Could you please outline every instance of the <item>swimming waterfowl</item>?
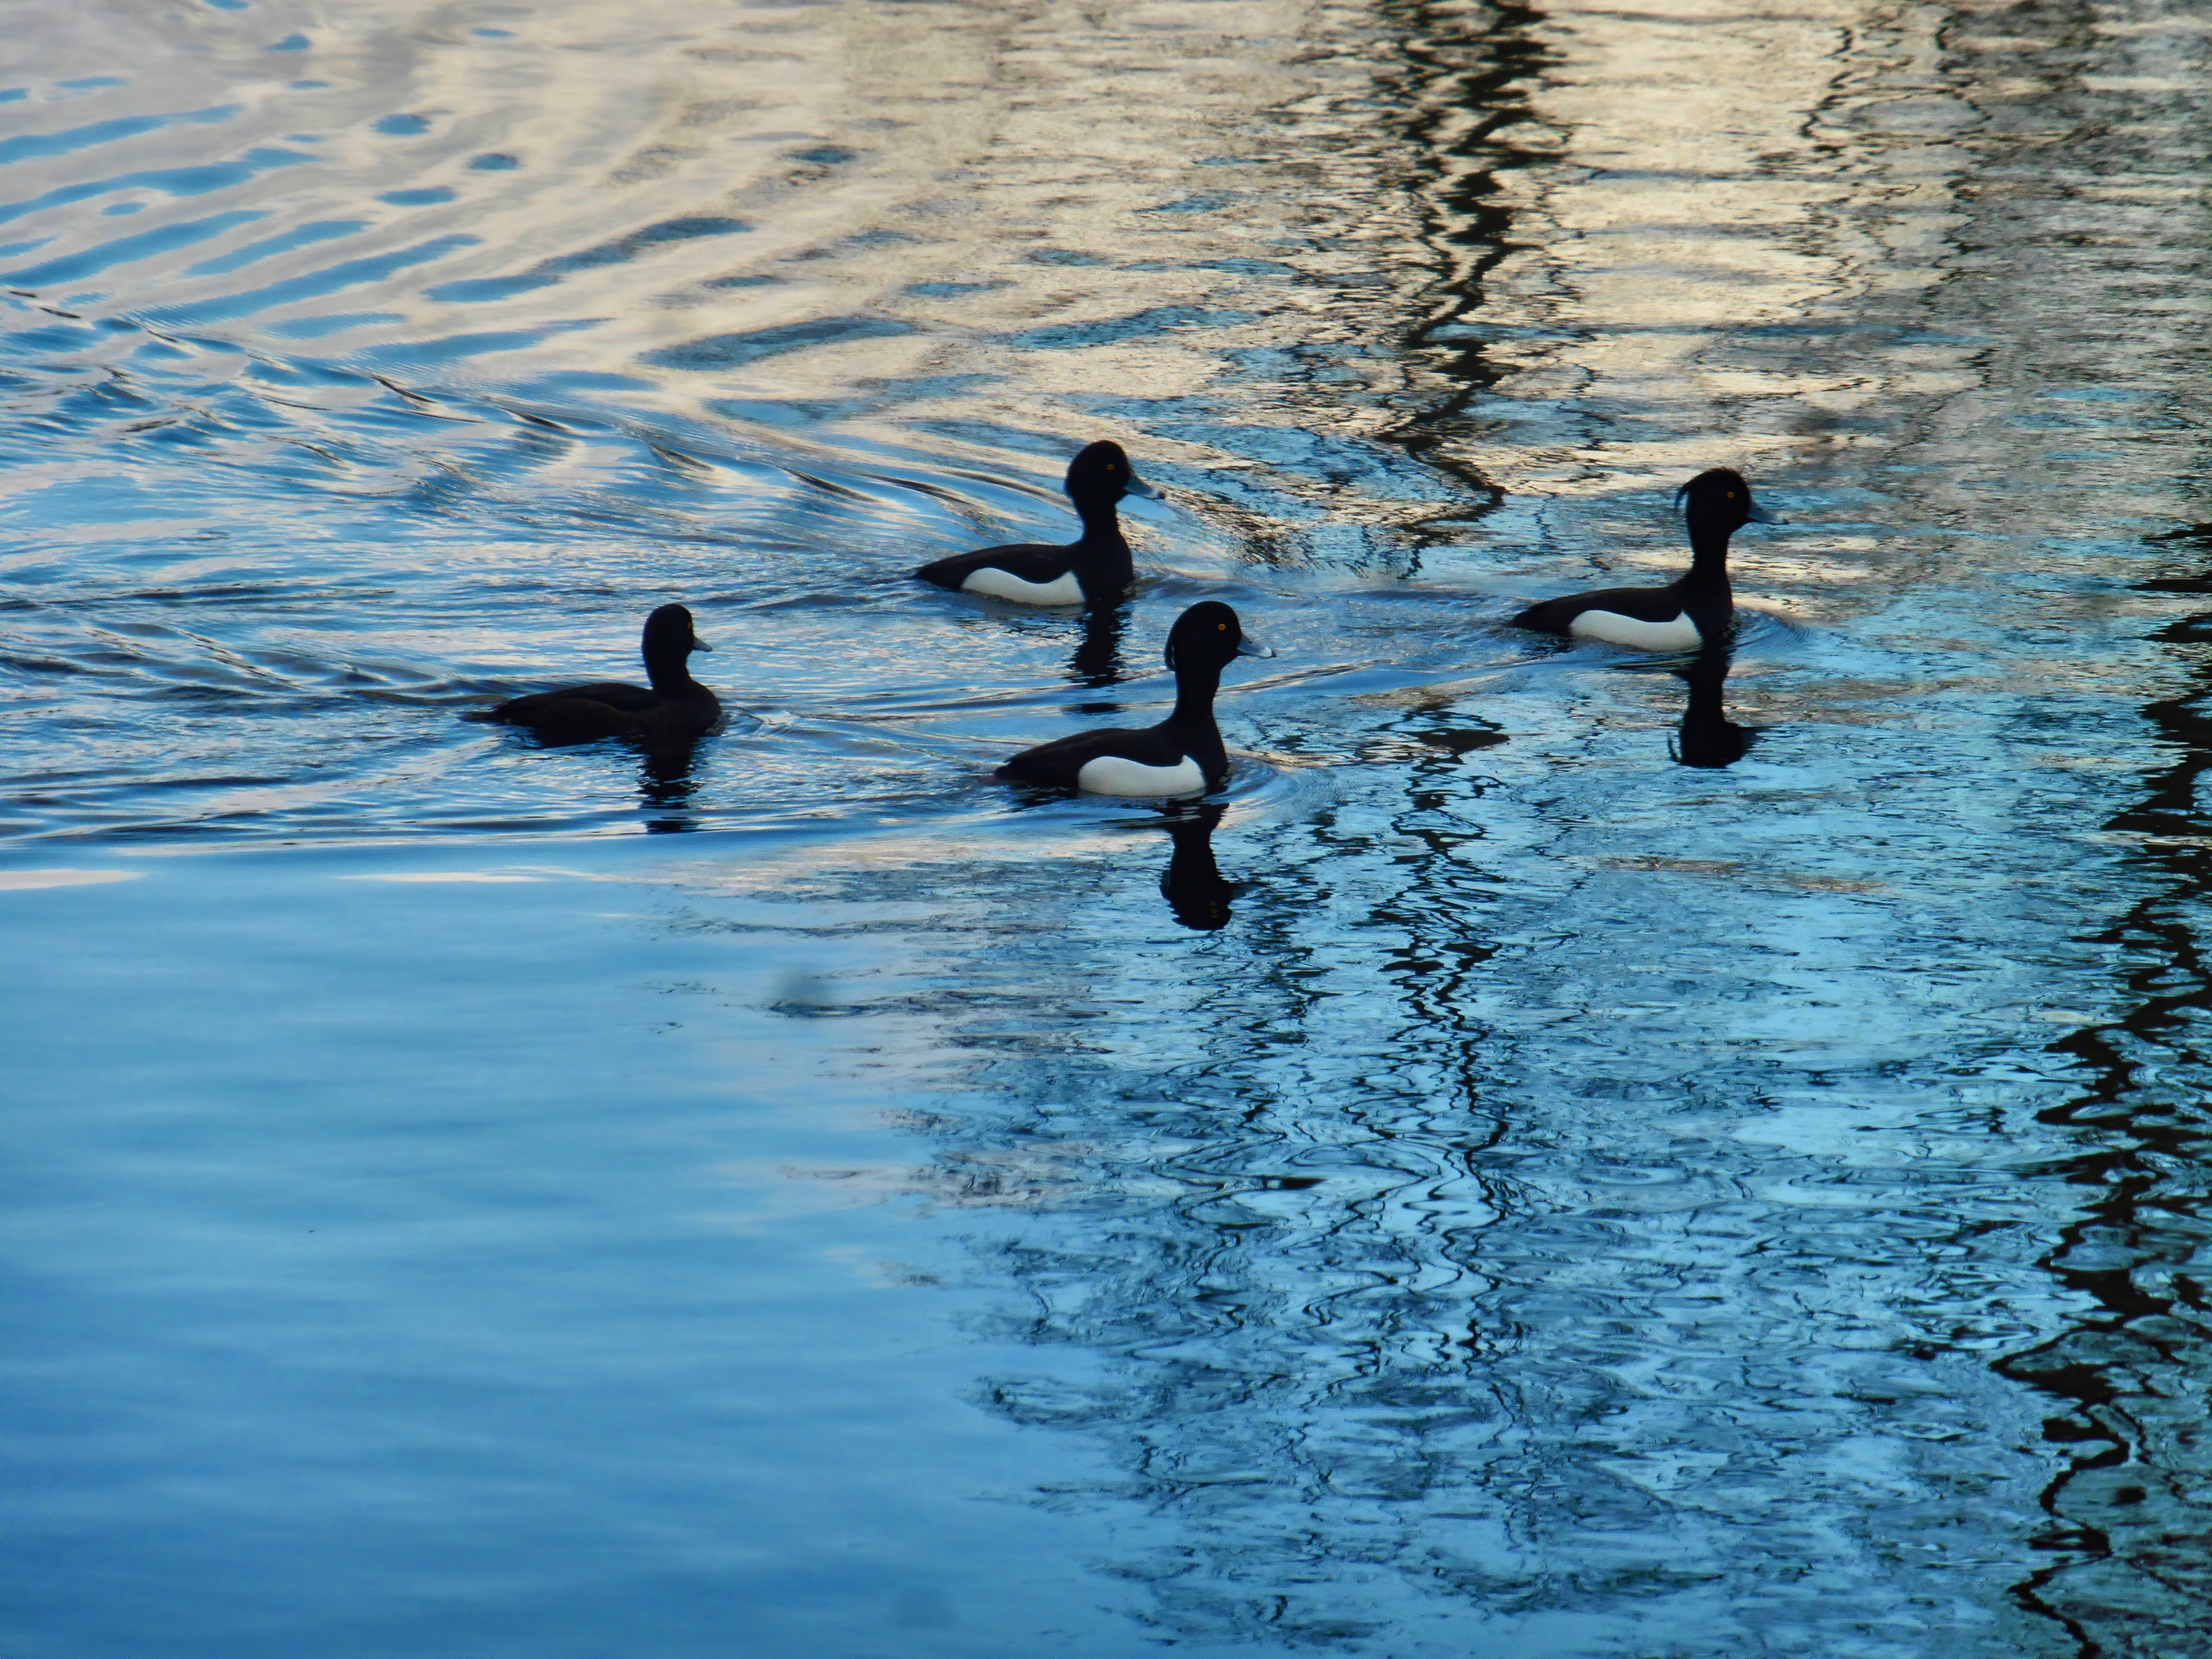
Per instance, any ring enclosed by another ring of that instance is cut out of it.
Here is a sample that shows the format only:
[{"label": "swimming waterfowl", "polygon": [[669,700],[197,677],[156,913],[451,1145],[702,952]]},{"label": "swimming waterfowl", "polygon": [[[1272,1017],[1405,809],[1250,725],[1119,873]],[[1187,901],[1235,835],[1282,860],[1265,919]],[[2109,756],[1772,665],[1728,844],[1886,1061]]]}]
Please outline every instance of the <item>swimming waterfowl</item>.
[{"label": "swimming waterfowl", "polygon": [[1604,590],[1544,601],[1524,611],[1511,620],[1518,627],[1652,651],[1686,651],[1723,641],[1733,620],[1733,600],[1725,564],[1729,537],[1747,522],[1777,524],[1786,522],[1754,501],[1747,482],[1734,470],[1718,467],[1699,474],[1676,492],[1677,505],[1682,505],[1693,555],[1691,570],[1664,586]]},{"label": "swimming waterfowl", "polygon": [[1162,797],[1193,794],[1219,787],[1226,781],[1230,765],[1212,710],[1222,670],[1238,655],[1272,656],[1273,652],[1244,636],[1234,609],[1218,601],[1204,601],[1184,611],[1170,632],[1164,655],[1176,681],[1177,696],[1173,714],[1157,726],[1139,730],[1109,729],[1079,732],[1028,750],[1007,761],[994,775],[1001,781],[1125,797]]},{"label": "swimming waterfowl", "polygon": [[600,683],[568,686],[514,699],[471,718],[529,727],[546,743],[562,746],[620,735],[658,747],[686,744],[714,725],[721,712],[715,693],[691,678],[687,660],[693,651],[711,651],[712,647],[696,635],[692,615],[684,605],[671,604],[654,610],[645,622],[641,646],[650,687],[623,683]]},{"label": "swimming waterfowl", "polygon": [[1065,606],[1112,600],[1128,586],[1134,575],[1130,550],[1119,526],[1116,506],[1125,495],[1157,498],[1160,491],[1137,477],[1121,447],[1109,441],[1089,444],[1070,463],[1063,485],[1082,520],[1082,534],[1069,545],[1016,544],[988,548],[933,562],[914,571],[914,576],[944,587],[1033,605]]}]

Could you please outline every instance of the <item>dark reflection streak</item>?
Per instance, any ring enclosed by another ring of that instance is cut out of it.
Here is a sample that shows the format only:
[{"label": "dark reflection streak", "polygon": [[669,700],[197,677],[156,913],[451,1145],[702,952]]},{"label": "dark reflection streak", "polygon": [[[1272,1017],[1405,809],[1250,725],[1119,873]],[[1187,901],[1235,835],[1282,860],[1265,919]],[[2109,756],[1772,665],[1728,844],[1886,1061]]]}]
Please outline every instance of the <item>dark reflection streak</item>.
[{"label": "dark reflection streak", "polygon": [[[1393,828],[1423,848],[1397,900],[1375,915],[1403,929],[1406,942],[1392,970],[1409,1013],[1402,1039],[1433,1048],[1437,1033],[1449,1033],[1447,1065],[1456,1085],[1437,1113],[1455,1120],[1447,1136],[1458,1153],[1458,1169],[1478,1187],[1492,1216],[1511,1214],[1524,1200],[1505,1189],[1481,1159],[1508,1135],[1506,1116],[1485,1109],[1481,1050],[1489,1033],[1465,1016],[1478,967],[1495,954],[1495,945],[1467,937],[1463,921],[1475,906],[1464,890],[1471,869],[1459,852],[1469,837],[1465,831],[1442,827],[1483,789],[1464,777],[1465,757],[1456,742],[1438,742],[1435,757],[1414,762],[1409,802]],[[1463,1293],[1470,1303],[1497,1285],[1493,1276],[1483,1270],[1481,1237],[1491,1224],[1444,1227],[1438,1253],[1478,1290]],[[1451,1345],[1464,1351],[1458,1362],[1471,1376],[1492,1347],[1477,1310]]]},{"label": "dark reflection streak", "polygon": [[[1273,866],[1303,877],[1293,892],[1279,873],[1219,941],[1186,1016],[1211,1038],[1142,1084],[1109,1072],[1095,1094],[1077,1069],[1020,1045],[994,1050],[997,1085],[1026,1104],[986,1141],[994,1159],[1032,1137],[1104,1148],[1131,1142],[1130,1099],[1147,1100],[1143,1132],[1188,1143],[1162,1157],[1105,1155],[1105,1177],[1175,1182],[1182,1190],[1161,1208],[1129,1211],[1103,1246],[1004,1244],[994,1263],[1027,1302],[1006,1334],[1040,1347],[1079,1343],[1124,1361],[1091,1389],[1009,1375],[985,1383],[984,1403],[1014,1421],[1082,1429],[1098,1436],[1122,1474],[1110,1490],[1178,1520],[1182,1540],[1120,1565],[1154,1597],[1146,1625],[1176,1638],[1329,1646],[1382,1633],[1334,1605],[1344,1538],[1330,1511],[1345,1504],[1384,1503],[1386,1522],[1360,1537],[1362,1561],[1395,1564],[1427,1584],[1418,1500],[1466,1479],[1455,1434],[1495,1414],[1494,1392],[1456,1338],[1476,1274],[1463,1227],[1473,1113],[1449,1081],[1455,1062],[1416,1012],[1373,1038],[1371,1068],[1354,1079],[1310,1035],[1337,951],[1316,943],[1310,922],[1346,865],[1376,861],[1373,835],[1328,808],[1275,842]],[[1218,805],[1164,816],[1176,846],[1167,885],[1217,872],[1206,836],[1220,816]],[[1453,806],[1465,792],[1461,730],[1449,748],[1423,743],[1415,763],[1424,797]],[[1276,1191],[1312,1194],[1294,1218],[1275,1217],[1249,1200]],[[1010,934],[1001,971],[1026,976],[1024,927]],[[1435,900],[1414,906],[1416,930],[1447,912]],[[1397,939],[1407,922],[1388,914],[1364,924]],[[1068,1025],[1085,998],[1071,990]]]},{"label": "dark reflection streak", "polygon": [[[1468,914],[1486,908],[1465,854],[1468,784],[1461,732],[1451,731],[1413,763],[1412,802],[1392,816],[1395,833],[1418,848],[1364,924],[1402,939],[1382,971],[1399,988],[1400,1029],[1375,1036],[1375,1053],[1396,1056],[1332,1107],[1334,1143],[1357,1155],[1367,1179],[1384,1168],[1400,1172],[1316,1222],[1310,1270],[1323,1286],[1300,1310],[1300,1328],[1347,1336],[1333,1376],[1255,1380],[1243,1402],[1269,1443],[1244,1448],[1248,1462],[1269,1470],[1291,1504],[1320,1504],[1345,1495],[1324,1403],[1389,1415],[1389,1442],[1352,1455],[1356,1478],[1405,1501],[1467,1480],[1451,1437],[1502,1409],[1481,1366],[1498,1342],[1480,1310],[1498,1281],[1482,1264],[1493,1218],[1527,1206],[1487,1164],[1509,1124],[1484,1102],[1486,1030],[1468,1017],[1476,968],[1496,947],[1468,937]],[[1410,526],[1413,545],[1447,538],[1497,507],[1503,492],[1447,448],[1470,403],[1505,374],[1480,346],[1437,340],[1435,331],[1480,309],[1487,273],[1512,251],[1498,173],[1540,159],[1493,137],[1500,128],[1534,119],[1522,85],[1551,60],[1527,32],[1545,20],[1534,8],[1499,6],[1469,16],[1421,3],[1384,3],[1378,15],[1399,32],[1401,66],[1378,77],[1405,151],[1417,157],[1402,185],[1434,271],[1427,293],[1406,295],[1428,315],[1406,344],[1410,372],[1433,375],[1425,407],[1382,434],[1474,498]],[[1300,1626],[1289,1600],[1249,1596],[1250,1566],[1206,1550],[1226,1573],[1204,1615],[1176,1617],[1171,1580],[1160,1585],[1170,1627],[1214,1626],[1248,1638]],[[1304,957],[1269,904],[1257,908],[1242,944],[1292,1007],[1303,1004]],[[1338,856],[1371,863],[1381,849],[1325,810],[1308,825],[1306,850],[1321,872]],[[1325,1578],[1337,1567],[1325,1523],[1305,1546],[1276,1544]],[[1270,1112],[1256,1104],[1243,1114],[1248,1133],[1279,1137]],[[1409,1532],[1402,1553],[1372,1538],[1367,1559],[1422,1559]],[[1476,1596],[1480,1588],[1447,1575],[1440,1583]],[[1271,1031],[1251,1029],[1255,1051],[1273,1045]],[[1325,874],[1305,902],[1328,902]],[[1331,1626],[1329,1640],[1376,1633]]]},{"label": "dark reflection streak", "polygon": [[[1070,660],[1068,679],[1088,689],[1105,689],[1119,684],[1127,677],[1120,655],[1129,607],[1127,604],[1107,605],[1093,605],[1083,617],[1083,634]],[[1115,713],[1119,705],[1109,703],[1103,705],[1079,705],[1083,713]]]},{"label": "dark reflection streak", "polygon": [[[1226,1454],[1241,1468],[1263,1471],[1292,1508],[1315,1511],[1345,1497],[1347,1482],[1386,1482],[1395,1497],[1413,1499],[1444,1479],[1449,1457],[1427,1446],[1422,1415],[1452,1384],[1395,1355],[1437,1303],[1437,1264],[1396,1218],[1449,1174],[1419,1128],[1439,1109],[1426,1094],[1385,1074],[1356,1092],[1335,1095],[1325,1140],[1335,1158],[1352,1157],[1369,1182],[1386,1170],[1398,1174],[1314,1214],[1312,1232],[1273,1246],[1293,1252],[1279,1263],[1254,1260],[1236,1218],[1194,1204],[1186,1212],[1194,1224],[1215,1226],[1221,1243],[1212,1260],[1264,1317],[1224,1307],[1223,1325],[1263,1337],[1271,1328],[1307,1334],[1296,1348],[1274,1354],[1275,1371],[1234,1385],[1243,1429],[1155,1447],[1145,1467],[1165,1495],[1207,1522],[1216,1541],[1204,1553],[1224,1591],[1212,1593],[1205,1622],[1245,1638],[1326,1629],[1336,1638],[1372,1633],[1326,1619],[1313,1626],[1314,1608],[1261,1588],[1282,1571],[1267,1556],[1290,1556],[1302,1574],[1329,1575],[1334,1549],[1329,1528],[1317,1515],[1311,1533],[1252,1552],[1232,1510],[1182,1475],[1182,1463],[1194,1454],[1200,1468]],[[1313,965],[1286,908],[1272,905],[1258,913],[1248,956],[1278,993],[1265,1001],[1306,1017]],[[1264,1143],[1301,1155],[1314,1144],[1304,1108],[1285,1115],[1257,1109],[1247,1119],[1252,1139],[1194,1156],[1192,1164],[1219,1164],[1223,1174],[1247,1169]],[[1350,1407],[1411,1419],[1393,1425],[1388,1457],[1368,1447],[1347,1456],[1332,1413]],[[1259,1060],[1272,1048],[1296,1065],[1301,1037],[1249,1005],[1233,1017]],[[1365,836],[1346,835],[1328,811],[1311,826],[1319,870],[1327,868],[1330,851],[1365,852]],[[1187,1405],[1204,1411],[1204,1395],[1229,1404],[1222,1384],[1194,1373],[1177,1379]],[[1265,1310],[1271,1281],[1304,1287],[1294,1319]],[[1189,1612],[1171,1622],[1189,1627]]]},{"label": "dark reflection streak", "polygon": [[[1461,481],[1478,503],[1436,515],[1413,527],[1416,541],[1441,539],[1497,507],[1504,491],[1480,470],[1451,454],[1448,440],[1472,402],[1512,371],[1492,362],[1483,343],[1438,340],[1439,328],[1471,319],[1484,307],[1486,278],[1516,246],[1509,239],[1513,217],[1498,183],[1499,174],[1553,159],[1549,154],[1498,139],[1499,130],[1535,124],[1538,117],[1524,90],[1557,56],[1529,33],[1548,20],[1534,6],[1498,5],[1488,9],[1483,27],[1466,34],[1464,17],[1454,9],[1399,0],[1378,7],[1378,15],[1403,31],[1404,71],[1379,77],[1380,87],[1398,95],[1407,112],[1400,126],[1409,150],[1420,157],[1406,187],[1424,244],[1434,251],[1442,300],[1405,342],[1409,363],[1426,359],[1436,382],[1432,403],[1381,434],[1430,467]],[[1455,130],[1469,112],[1480,112],[1462,130]]]},{"label": "dark reflection streak", "polygon": [[[1473,403],[1511,373],[1482,343],[1438,339],[1444,325],[1474,319],[1484,307],[1488,274],[1514,251],[1512,211],[1499,176],[1553,158],[1498,136],[1502,129],[1535,127],[1540,118],[1528,93],[1558,55],[1535,35],[1547,15],[1534,6],[1495,5],[1475,16],[1419,0],[1384,0],[1378,15],[1400,31],[1403,69],[1382,74],[1379,84],[1405,112],[1397,120],[1407,152],[1416,158],[1403,186],[1419,244],[1431,250],[1436,276],[1425,317],[1404,343],[1409,372],[1429,376],[1426,404],[1382,434],[1421,463],[1459,481],[1475,500],[1410,526],[1414,548],[1456,537],[1503,501],[1502,488],[1452,453],[1451,441]],[[1460,732],[1431,733],[1436,757],[1414,762],[1407,805],[1393,817],[1395,833],[1417,846],[1395,898],[1374,912],[1373,921],[1402,930],[1403,942],[1389,969],[1407,1012],[1399,1041],[1431,1055],[1449,1083],[1424,1105],[1437,1149],[1451,1148],[1452,1163],[1432,1171],[1427,1182],[1438,1203],[1431,1267],[1449,1262],[1455,1278],[1407,1305],[1465,1308],[1463,1334],[1437,1333],[1437,1350],[1428,1377],[1403,1376],[1395,1386],[1408,1397],[1449,1385],[1462,1390],[1496,1345],[1480,1310],[1498,1281],[1482,1265],[1491,1219],[1464,1223],[1440,1218],[1469,1209],[1469,1187],[1492,1218],[1526,1204],[1485,1160],[1510,1133],[1507,1117],[1486,1105],[1483,1058],[1488,1031],[1468,1017],[1478,969],[1497,947],[1468,935],[1467,920],[1486,907],[1472,886],[1482,878],[1465,857],[1465,804],[1471,793]],[[1428,1465],[1446,1456],[1406,1448],[1420,1485],[1437,1479]]]},{"label": "dark reflection streak", "polygon": [[647,750],[641,755],[639,783],[641,805],[647,811],[665,813],[670,816],[648,818],[646,826],[648,833],[679,833],[695,830],[698,825],[690,811],[700,781],[691,775],[696,744],[685,744],[679,746]]},{"label": "dark reflection streak", "polygon": [[1672,757],[1680,763],[1695,768],[1723,769],[1742,757],[1758,738],[1758,730],[1731,722],[1726,716],[1723,692],[1730,667],[1730,655],[1724,647],[1702,651],[1692,665],[1680,673],[1689,692],[1677,742],[1671,745]]},{"label": "dark reflection streak", "polygon": [[[2191,1188],[2203,1182],[2204,1079],[2193,1036],[2212,1009],[2212,982],[2194,916],[2212,887],[2212,854],[2185,841],[2151,842],[2136,859],[2137,884],[2155,889],[2090,939],[2127,953],[2113,978],[2126,1014],[2051,1044],[2087,1073],[2088,1086],[2039,1121],[2079,1136],[2080,1151],[2051,1170],[2081,1194],[2039,1263],[2062,1295],[2089,1304],[2056,1317],[2045,1340],[1992,1362],[1995,1372],[2047,1402],[2044,1432],[2059,1465],[2039,1499],[2050,1521],[2028,1540],[2042,1563],[2011,1584],[2012,1599],[2085,1656],[2201,1650],[2208,1594],[2207,1516],[2185,1491],[2201,1475],[2202,1391],[2209,1328],[2179,1270],[2200,1244],[2205,1202]],[[2079,69],[2123,76],[2129,48],[2094,33],[2099,14],[2067,0],[2032,0],[2011,11],[2012,27],[2042,38],[2049,75],[2037,93],[2014,104],[2013,133],[2058,130],[2097,136],[2100,173],[2118,180],[2136,172],[2202,175],[2203,146],[2152,123],[2119,137],[2109,100],[2074,86]],[[2139,290],[2104,295],[2094,260],[2028,258],[2011,225],[2047,225],[2060,189],[2033,159],[1992,136],[1927,176],[1954,216],[1942,264],[2019,259],[2011,280],[2081,289],[2083,319],[2115,302],[2131,313]],[[2184,691],[2143,705],[2142,717],[2172,747],[2173,764],[2146,777],[2140,801],[2106,821],[2108,830],[2147,837],[2205,835],[2197,792],[2212,784],[2212,611],[2151,635],[2180,658],[2190,677]],[[1869,15],[1842,37],[1836,71],[1802,130],[1812,153],[1844,178],[1870,176],[1852,143],[1867,98],[1907,50],[1893,15]],[[1986,337],[1988,343],[1956,358],[1978,390],[2024,382],[2018,339],[1954,287],[1907,313],[1912,325]],[[1886,442],[1893,456],[1953,454],[1944,427],[1959,404],[1891,386]],[[1855,481],[1863,454],[1849,443],[1807,448],[1808,477]],[[2007,102],[1974,94],[1980,63],[1947,58],[1942,88],[1984,118]],[[1808,404],[1793,416],[1793,430],[1810,437],[1850,430],[1853,420]],[[2192,573],[2185,580],[2147,585],[2158,592],[2212,594],[2212,583]],[[2067,359],[2065,345],[2028,357],[2038,379]],[[2131,337],[2142,331],[2138,313],[2128,322],[2099,321]],[[1963,16],[1943,25],[1940,40],[1975,27]]]},{"label": "dark reflection streak", "polygon": [[1178,923],[1196,931],[1216,931],[1228,925],[1236,887],[1222,876],[1212,849],[1211,836],[1227,809],[1223,803],[1203,803],[1187,811],[1170,810],[1162,819],[1174,846],[1170,860],[1161,880],[1161,890]]},{"label": "dark reflection streak", "polygon": [[[2141,1464],[2145,1486],[2182,1475],[2176,1445],[2189,1431],[2171,1427],[2158,1445],[2133,1401],[2157,1399],[2157,1383],[2141,1376],[2147,1361],[2186,1371],[2202,1366],[2212,1332],[2184,1279],[2166,1296],[2146,1289],[2142,1276],[2185,1267],[2194,1259],[2209,1204],[2198,1191],[2208,1135],[2200,1069],[2206,1060],[2192,1035],[2212,1013],[2212,975],[2189,910],[2212,893],[2212,851],[2200,843],[2208,826],[2197,803],[2212,769],[2211,608],[2150,635],[2192,658],[2188,684],[2178,695],[2145,704],[2144,714],[2177,754],[2173,765],[2150,776],[2142,800],[2108,820],[2108,830],[2148,838],[2140,860],[2160,884],[2097,938],[2130,950],[2138,964],[2123,976],[2134,1006],[2118,1022],[2081,1030],[2051,1046],[2081,1062],[2096,1079],[2082,1094],[2040,1115],[2041,1121],[2090,1133],[2096,1143],[2066,1168],[2066,1180],[2085,1191],[2081,1210],[2041,1263],[2062,1285],[2099,1304],[2100,1316],[2075,1321],[2050,1340],[1996,1362],[1996,1371],[2063,1401],[2068,1415],[2046,1421],[2047,1439],[2078,1449],[2040,1494],[2042,1506],[2057,1524],[2034,1541],[2061,1557],[2014,1586],[2021,1604],[2064,1625],[2086,1658],[2114,1650],[2053,1601],[2065,1575],[2088,1563],[2117,1561],[2190,1601],[2212,1586],[2180,1583],[2158,1562],[2174,1556],[2165,1533],[2182,1519],[2161,1502],[2139,1516],[2115,1516],[2113,1497],[2073,1490],[2086,1473]],[[2212,578],[2193,577],[2144,584],[2153,591],[2212,596]],[[2109,1260],[2117,1249],[2127,1258],[2124,1267],[2073,1267],[2069,1256]],[[2176,538],[2212,547],[2212,525]],[[2124,1612],[2111,1609],[2116,1637],[2132,1638]],[[2130,1520],[2134,1538],[2115,1543],[2116,1523]],[[2175,1317],[2185,1307],[2200,1314],[2193,1322]]]}]

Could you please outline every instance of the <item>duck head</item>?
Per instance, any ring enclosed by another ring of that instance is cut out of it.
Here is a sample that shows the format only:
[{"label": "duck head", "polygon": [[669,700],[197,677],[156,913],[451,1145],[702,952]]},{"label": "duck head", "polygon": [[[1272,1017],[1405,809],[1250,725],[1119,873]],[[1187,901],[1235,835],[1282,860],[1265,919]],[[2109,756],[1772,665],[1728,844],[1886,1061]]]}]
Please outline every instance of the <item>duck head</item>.
[{"label": "duck head", "polygon": [[641,652],[651,681],[657,688],[665,683],[678,683],[688,678],[688,656],[693,652],[711,652],[712,647],[696,637],[691,612],[679,603],[659,607],[648,616],[643,629]]},{"label": "duck head", "polygon": [[1741,474],[1729,468],[1714,468],[1700,473],[1675,491],[1675,504],[1682,508],[1692,538],[1711,536],[1724,538],[1749,521],[1776,526],[1787,522],[1754,501],[1748,485]]},{"label": "duck head", "polygon": [[1068,467],[1064,485],[1066,495],[1079,507],[1093,505],[1111,506],[1127,495],[1158,499],[1162,492],[1137,477],[1123,449],[1113,441],[1103,441],[1089,444],[1074,457]]},{"label": "duck head", "polygon": [[1237,656],[1272,657],[1274,652],[1244,635],[1238,617],[1231,606],[1218,601],[1205,601],[1186,609],[1170,631],[1164,653],[1166,665],[1173,672],[1190,669],[1208,669],[1217,673]]}]

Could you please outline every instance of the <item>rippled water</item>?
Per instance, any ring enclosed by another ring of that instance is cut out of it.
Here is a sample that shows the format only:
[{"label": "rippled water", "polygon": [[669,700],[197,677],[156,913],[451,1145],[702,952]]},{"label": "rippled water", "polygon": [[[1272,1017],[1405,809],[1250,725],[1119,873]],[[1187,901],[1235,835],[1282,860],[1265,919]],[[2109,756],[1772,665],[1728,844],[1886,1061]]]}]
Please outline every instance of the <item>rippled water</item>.
[{"label": "rippled water", "polygon": [[[2207,318],[2209,29],[2189,4],[1346,5],[548,4],[91,0],[15,9],[0,111],[0,703],[9,734],[0,895],[8,929],[3,1647],[22,1656],[1229,1653],[2212,1655],[2203,1023]],[[1157,718],[1165,625],[1196,596],[1227,598],[1278,657],[1232,669],[1221,709],[1238,777],[1204,811],[1013,800],[986,775],[1010,749],[1108,714]],[[1527,599],[1678,566],[1674,485],[1734,464],[1793,522],[1736,541],[1745,635],[1726,681],[1504,628]],[[1128,515],[1146,581],[1118,614],[1021,613],[912,584],[914,564],[987,541],[1062,534],[1066,456],[1110,435],[1170,495]],[[553,677],[632,672],[638,619],[670,598],[694,607],[731,722],[684,765],[599,745],[550,752],[459,715]]]}]

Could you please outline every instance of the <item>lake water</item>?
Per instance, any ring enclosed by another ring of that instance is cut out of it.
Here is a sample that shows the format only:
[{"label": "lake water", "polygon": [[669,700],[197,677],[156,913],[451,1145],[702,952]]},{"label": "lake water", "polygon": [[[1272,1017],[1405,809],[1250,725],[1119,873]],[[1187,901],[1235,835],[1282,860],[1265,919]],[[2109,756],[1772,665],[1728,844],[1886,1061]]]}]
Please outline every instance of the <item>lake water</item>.
[{"label": "lake water", "polygon": [[[2212,1655],[2212,1184],[2207,1182],[2208,423],[2212,31],[2186,0],[1502,5],[1152,0],[1137,7],[543,0],[47,0],[12,9],[0,100],[0,921],[5,921],[0,1647],[11,1659],[1124,1655],[2155,1656]],[[1020,800],[987,775],[1012,748],[1090,722],[1159,717],[1166,624],[1195,598],[1225,598],[1278,655],[1231,669],[1220,710],[1238,775],[1206,809]],[[1743,637],[1727,680],[1505,627],[1528,599],[1678,568],[1674,485],[1733,464],[1791,524],[1736,538]],[[1128,514],[1145,583],[1118,613],[1022,613],[912,583],[914,564],[992,540],[1064,537],[1066,457],[1111,436],[1170,496]],[[639,619],[671,599],[693,607],[731,720],[685,765],[600,744],[550,752],[461,714],[552,679],[633,673]]]}]

